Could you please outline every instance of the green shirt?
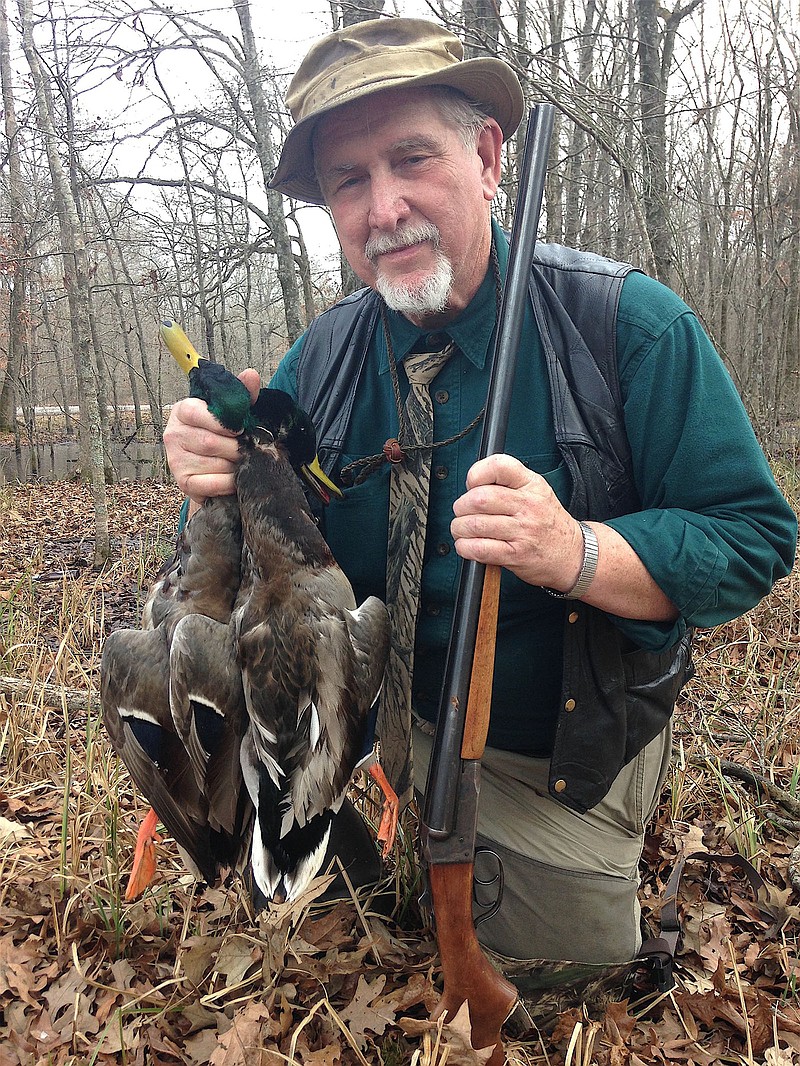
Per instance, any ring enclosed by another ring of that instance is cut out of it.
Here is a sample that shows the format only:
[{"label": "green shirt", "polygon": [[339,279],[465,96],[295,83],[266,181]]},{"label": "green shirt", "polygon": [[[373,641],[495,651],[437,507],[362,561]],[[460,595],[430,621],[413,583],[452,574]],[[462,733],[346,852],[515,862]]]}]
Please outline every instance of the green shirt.
[{"label": "green shirt", "polygon": [[[797,529],[795,516],[778,490],[731,379],[695,316],[672,291],[641,274],[631,271],[623,285],[617,324],[618,360],[626,423],[642,511],[608,521],[633,547],[653,577],[681,612],[675,625],[613,619],[636,645],[656,651],[674,644],[686,627],[715,625],[748,610],[792,567]],[[544,757],[552,750],[561,679],[561,629],[565,603],[503,571],[490,745]],[[414,672],[414,709],[432,721],[437,712],[460,563],[449,530],[454,500],[464,492],[467,471],[476,458],[480,427],[458,441],[434,449]],[[489,373],[487,354],[495,318],[495,285],[491,269],[472,302],[445,332],[459,347],[432,384],[435,441],[449,440],[470,424],[485,402]],[[326,509],[324,531],[334,555],[353,584],[357,599],[385,594],[389,468],[385,465]],[[530,307],[523,328],[505,450],[545,477],[563,504],[570,498],[570,479],[555,443],[547,371]],[[366,372],[359,386],[339,466],[380,451],[386,439],[398,435],[398,421],[383,332],[379,326],[371,340]],[[400,363],[424,333],[399,314],[389,312],[389,324],[403,396],[408,388]],[[302,337],[283,360],[271,383],[296,396],[296,369]],[[505,273],[509,247],[495,226],[501,273]]]}]

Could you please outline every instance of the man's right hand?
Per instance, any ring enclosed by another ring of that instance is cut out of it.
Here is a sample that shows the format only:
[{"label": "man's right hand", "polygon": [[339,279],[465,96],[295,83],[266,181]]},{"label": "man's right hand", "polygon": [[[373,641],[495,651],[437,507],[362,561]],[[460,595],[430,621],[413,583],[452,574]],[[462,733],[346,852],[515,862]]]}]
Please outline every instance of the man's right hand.
[{"label": "man's right hand", "polygon": [[[233,494],[235,490],[234,471],[238,455],[238,436],[223,427],[209,411],[205,402],[194,398],[188,398],[173,405],[164,434],[164,443],[169,467],[179,487],[190,499],[190,515],[209,497]],[[248,368],[239,375],[251,394],[253,401],[257,398],[260,386],[260,377],[257,371]]]}]

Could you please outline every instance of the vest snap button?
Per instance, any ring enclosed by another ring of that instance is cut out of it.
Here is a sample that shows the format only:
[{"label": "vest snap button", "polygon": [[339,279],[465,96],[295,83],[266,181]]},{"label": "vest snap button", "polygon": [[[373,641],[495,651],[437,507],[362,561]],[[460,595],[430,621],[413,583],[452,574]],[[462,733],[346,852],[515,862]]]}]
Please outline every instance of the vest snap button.
[{"label": "vest snap button", "polygon": [[558,793],[563,792],[567,787],[567,782],[563,779],[558,779],[554,784],[554,790]]},{"label": "vest snap button", "polygon": [[567,712],[573,711],[576,707],[576,702],[573,698],[569,698],[565,703],[564,707]]},{"label": "vest snap button", "polygon": [[568,615],[568,623],[573,624],[578,621],[579,616],[578,612],[574,611]]}]

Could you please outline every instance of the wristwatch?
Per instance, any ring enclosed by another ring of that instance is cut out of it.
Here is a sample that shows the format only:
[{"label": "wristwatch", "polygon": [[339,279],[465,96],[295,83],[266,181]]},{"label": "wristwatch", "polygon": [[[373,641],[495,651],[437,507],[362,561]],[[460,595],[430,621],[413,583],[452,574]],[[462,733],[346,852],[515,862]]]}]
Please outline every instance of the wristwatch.
[{"label": "wristwatch", "polygon": [[580,527],[583,538],[583,559],[581,569],[576,582],[568,592],[562,592],[546,587],[546,591],[555,598],[576,600],[584,596],[588,590],[596,574],[599,556],[599,546],[597,538],[592,529],[584,522],[579,522]]}]

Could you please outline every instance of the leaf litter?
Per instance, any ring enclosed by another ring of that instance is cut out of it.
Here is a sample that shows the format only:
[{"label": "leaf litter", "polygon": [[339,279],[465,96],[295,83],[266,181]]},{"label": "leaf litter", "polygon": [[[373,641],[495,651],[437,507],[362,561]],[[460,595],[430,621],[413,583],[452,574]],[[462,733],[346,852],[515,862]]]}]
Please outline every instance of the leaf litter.
[{"label": "leaf litter", "polygon": [[[188,877],[170,840],[159,845],[159,874],[151,891],[131,904],[121,898],[139,819],[147,807],[112,754],[99,723],[97,687],[100,648],[106,632],[136,623],[142,590],[172,546],[179,497],[174,485],[142,481],[109,487],[115,556],[101,573],[92,571],[92,510],[86,487],[79,483],[8,486],[0,491],[0,657],[0,1066],[93,1066],[185,1063],[218,1066],[277,1066],[290,1062],[323,1066],[478,1063],[487,1057],[469,1049],[464,1013],[439,1026],[428,1021],[441,991],[436,943],[417,906],[414,811],[405,817],[399,846],[386,871],[388,892],[322,909],[313,898],[328,884],[323,877],[299,903],[255,917],[236,883],[209,889]],[[675,760],[642,856],[643,915],[656,927],[663,891],[678,855],[704,850],[746,853],[766,881],[757,895],[735,870],[693,862],[686,867],[680,893],[683,932],[675,989],[644,1005],[617,995],[560,1010],[553,1027],[508,1034],[505,1047],[510,1063],[629,1065],[648,1063],[800,1065],[798,894],[788,875],[800,825],[782,794],[797,800],[800,757],[800,606],[797,577],[791,577],[746,618],[698,636],[697,673],[677,709]],[[354,796],[373,821],[381,806],[367,785],[358,784]],[[727,763],[755,775],[725,773]]]}]

